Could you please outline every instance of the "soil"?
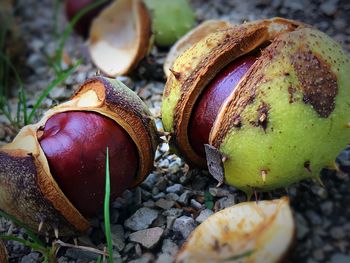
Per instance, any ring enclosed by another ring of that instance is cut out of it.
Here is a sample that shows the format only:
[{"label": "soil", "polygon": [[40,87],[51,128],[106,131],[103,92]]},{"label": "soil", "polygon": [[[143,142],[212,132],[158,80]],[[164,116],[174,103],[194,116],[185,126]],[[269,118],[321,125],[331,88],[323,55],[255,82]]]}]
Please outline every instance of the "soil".
[{"label": "soil", "polygon": [[[111,208],[112,236],[116,260],[126,262],[173,262],[176,254],[185,241],[184,230],[191,232],[201,221],[197,218],[205,209],[208,214],[245,200],[245,195],[233,187],[224,185],[216,189],[216,182],[204,171],[189,168],[179,157],[170,153],[168,144],[164,141],[157,151],[154,170],[142,185],[136,188],[128,190],[113,202]],[[297,236],[294,248],[288,258],[288,262],[326,262],[335,263],[350,262],[350,182],[349,178],[350,166],[350,149],[346,149],[336,158],[341,170],[324,170],[321,177],[323,185],[311,180],[306,180],[282,190],[260,195],[258,199],[268,199],[289,195],[295,215],[297,226]],[[28,110],[32,108],[43,89],[56,77],[48,58],[53,57],[57,46],[57,38],[54,32],[55,0],[18,0],[14,3],[14,16],[4,17],[5,20],[13,19],[11,23],[11,34],[6,41],[12,61],[24,84],[28,101]],[[310,24],[331,36],[350,54],[350,2],[346,0],[328,0],[324,1],[304,0],[219,0],[215,1],[191,0],[190,2],[195,12],[198,23],[208,19],[224,19],[236,24],[248,21],[278,16],[297,20]],[[146,103],[157,118],[157,125],[161,127],[160,116],[161,99],[165,80],[162,67],[168,49],[153,47],[148,57],[141,62],[131,75],[117,77],[137,93]],[[82,63],[72,75],[53,89],[43,102],[35,117],[37,121],[47,109],[69,98],[82,82],[99,72],[89,57],[86,41],[73,32],[65,45],[62,66],[67,67],[82,58]],[[157,231],[163,232],[159,240],[155,240],[152,248],[144,247],[142,235],[136,242],[133,227],[125,221],[130,221],[135,212],[141,210],[146,218],[156,215],[155,219],[144,227],[156,235]],[[105,244],[102,214],[91,220],[92,229],[85,235],[78,238],[78,244],[103,251]],[[10,262],[43,262],[42,255],[16,242],[5,241]],[[62,247],[57,254],[58,262],[96,262],[96,254],[81,249]],[[10,124],[5,116],[0,111],[0,146],[11,141],[19,130]],[[26,237],[25,231],[6,220],[0,217],[0,233],[9,233],[15,236]],[[9,91],[9,103],[12,108],[16,110],[18,99],[18,82],[12,80]],[[57,21],[58,32],[62,32],[67,24],[63,11],[62,5],[59,5]],[[192,222],[183,229],[174,228],[174,221],[185,220]],[[0,5],[3,11],[11,0],[4,0]],[[63,239],[66,243],[74,244],[74,239]],[[209,192],[211,205],[205,202]]]}]

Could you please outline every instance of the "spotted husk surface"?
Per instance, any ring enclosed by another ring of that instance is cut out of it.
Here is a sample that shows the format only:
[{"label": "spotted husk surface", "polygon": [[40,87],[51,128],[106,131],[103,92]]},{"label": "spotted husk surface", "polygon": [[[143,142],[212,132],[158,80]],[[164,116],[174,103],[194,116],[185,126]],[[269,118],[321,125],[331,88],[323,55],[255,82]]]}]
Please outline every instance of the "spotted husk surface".
[{"label": "spotted husk surface", "polygon": [[310,26],[293,21],[276,18],[245,24],[211,34],[183,53],[175,62],[165,88],[162,111],[165,130],[172,132],[171,141],[189,163],[204,167],[207,162],[193,151],[188,138],[188,125],[194,104],[203,90],[214,76],[231,61],[254,50],[262,50],[262,54],[246,74],[222,106],[210,134],[209,143],[218,150],[222,158],[208,161],[224,168],[224,181],[244,191],[249,195],[255,190],[266,191],[285,186],[306,178],[318,178],[321,169],[332,164],[340,151],[346,147],[350,135],[350,131],[347,127],[350,96],[348,89],[350,65],[349,59],[340,46],[326,35]]},{"label": "spotted husk surface", "polygon": [[349,78],[350,64],[349,59],[339,45],[322,32],[312,28],[301,28],[291,32],[280,35],[263,51],[262,55],[247,73],[236,89],[225,102],[220,111],[212,129],[209,142],[215,147],[227,158],[224,164],[226,182],[243,190],[249,194],[254,190],[268,191],[279,187],[283,187],[306,178],[319,176],[321,169],[332,164],[339,153],[347,146],[350,136],[350,131],[347,125],[349,121],[348,113],[350,108]]},{"label": "spotted husk surface", "polygon": [[305,25],[298,22],[279,18],[275,18],[270,20],[262,20],[244,24],[216,32],[209,35],[187,50],[175,61],[171,70],[173,74],[170,74],[165,87],[162,109],[162,119],[166,130],[172,133],[172,144],[176,146],[188,162],[197,166],[205,167],[206,163],[205,159],[196,154],[189,142],[187,134],[188,125],[191,113],[195,103],[203,90],[219,71],[236,58],[257,49],[273,40],[275,37],[284,32],[290,32]]}]

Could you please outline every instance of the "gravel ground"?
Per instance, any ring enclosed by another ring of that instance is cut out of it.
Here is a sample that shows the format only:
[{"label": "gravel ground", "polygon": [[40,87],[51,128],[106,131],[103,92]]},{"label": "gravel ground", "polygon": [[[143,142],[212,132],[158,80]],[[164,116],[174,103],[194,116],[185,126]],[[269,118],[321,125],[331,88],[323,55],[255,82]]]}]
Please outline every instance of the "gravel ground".
[{"label": "gravel ground", "polygon": [[[112,234],[115,256],[126,262],[172,262],[177,251],[191,231],[212,213],[245,200],[244,194],[232,187],[224,186],[216,188],[216,182],[203,171],[192,170],[178,157],[170,153],[168,143],[161,143],[156,155],[155,169],[139,187],[127,191],[113,202],[111,212]],[[261,199],[269,199],[288,194],[295,213],[297,225],[297,240],[295,248],[290,257],[290,262],[320,262],[341,263],[350,262],[350,204],[350,147],[337,158],[342,172],[323,170],[322,177],[324,187],[312,181],[304,181],[289,188],[260,196]],[[216,18],[226,19],[234,23],[276,16],[297,19],[315,26],[336,39],[350,54],[350,2],[345,0],[309,1],[297,0],[275,0],[215,1],[191,0],[199,21]],[[29,98],[29,106],[34,102],[40,92],[54,76],[54,72],[49,68],[46,57],[53,54],[55,47],[52,28],[53,6],[52,1],[19,0],[16,18],[22,33],[20,38],[26,47],[22,53],[24,63],[19,65]],[[155,116],[159,116],[164,82],[162,67],[166,51],[154,48],[149,58],[142,62],[131,77],[120,77],[129,87],[135,90],[148,105]],[[83,56],[84,61],[75,74],[68,78],[65,83],[53,90],[43,104],[42,111],[68,98],[85,79],[94,75],[97,70],[92,64],[87,56],[86,46],[80,37],[73,35],[66,45],[66,64]],[[91,220],[92,228],[85,236],[78,238],[78,244],[104,249],[103,219],[102,215]],[[10,262],[42,262],[41,255],[17,243],[7,241],[6,245],[10,256]],[[64,248],[59,251],[58,258],[59,263],[74,262],[95,262],[96,254],[72,248]],[[16,132],[6,121],[5,116],[0,116],[0,145],[12,140]],[[6,231],[23,236],[25,232],[0,218],[0,232]],[[212,197],[213,206],[208,208],[205,202],[209,192]],[[63,15],[59,20],[62,27],[65,23]],[[16,106],[16,97],[11,101]],[[161,127],[159,118],[156,124]]]}]

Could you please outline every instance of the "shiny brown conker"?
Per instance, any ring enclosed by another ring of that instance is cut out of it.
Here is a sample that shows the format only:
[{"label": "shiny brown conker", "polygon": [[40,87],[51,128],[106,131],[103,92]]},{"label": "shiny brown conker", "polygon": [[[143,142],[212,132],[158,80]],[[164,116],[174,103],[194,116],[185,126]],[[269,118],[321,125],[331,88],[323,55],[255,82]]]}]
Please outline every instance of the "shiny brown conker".
[{"label": "shiny brown conker", "polygon": [[121,194],[124,190],[131,186],[137,172],[138,166],[138,155],[136,146],[126,131],[113,120],[98,113],[86,111],[70,111],[58,113],[49,118],[43,129],[38,132],[39,142],[47,158],[51,172],[55,180],[63,192],[72,203],[83,215],[88,216],[93,215],[100,211],[103,207],[104,194],[105,190],[105,174],[106,152],[107,146],[109,150],[111,190],[111,200]]},{"label": "shiny brown conker", "polygon": [[249,69],[253,65],[257,58],[257,54],[249,54],[251,55],[246,55],[235,60],[225,67],[220,73],[215,76],[198,99],[194,107],[189,124],[189,137],[191,145],[197,153],[203,157],[205,156],[204,144],[208,144],[209,135],[220,108],[224,101],[233,91],[240,80]]}]

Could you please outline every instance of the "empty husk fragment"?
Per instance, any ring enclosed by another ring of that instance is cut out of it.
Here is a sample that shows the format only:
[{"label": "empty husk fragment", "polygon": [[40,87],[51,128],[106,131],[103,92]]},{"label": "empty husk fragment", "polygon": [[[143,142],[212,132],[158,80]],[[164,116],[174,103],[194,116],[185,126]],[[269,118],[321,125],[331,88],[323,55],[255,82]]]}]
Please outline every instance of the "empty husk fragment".
[{"label": "empty husk fragment", "polygon": [[108,147],[110,160],[111,192],[111,200],[119,195],[127,188],[132,187],[140,183],[153,167],[153,159],[157,145],[156,128],[150,113],[146,106],[137,95],[130,90],[121,82],[103,77],[95,77],[85,82],[70,100],[55,107],[47,112],[38,123],[26,126],[21,130],[12,143],[3,146],[0,150],[0,208],[20,220],[34,230],[41,233],[58,236],[67,236],[81,233],[89,227],[87,218],[96,214],[103,209],[106,166],[106,152]]},{"label": "empty husk fragment", "polygon": [[150,0],[116,0],[106,7],[94,20],[90,29],[89,42],[89,50],[93,61],[99,69],[109,76],[124,75],[130,73],[147,54],[154,43],[160,46],[168,46],[172,44],[180,37],[193,27],[195,20],[193,11],[191,9],[187,0],[166,1]]},{"label": "empty husk fragment", "polygon": [[214,214],[207,219],[193,231],[188,239],[184,244],[176,258],[176,263],[185,263],[206,262],[210,263],[227,262],[250,262],[269,263],[284,262],[293,244],[295,237],[295,224],[288,198],[283,198],[270,201],[248,202],[241,203],[225,209]]},{"label": "empty husk fragment", "polygon": [[134,68],[137,64],[146,54],[150,46],[151,28],[151,21],[145,5],[142,0],[120,0],[115,1],[102,11],[98,17],[93,22],[90,30],[89,43],[89,49],[91,57],[96,66],[109,76],[113,76],[126,74]]},{"label": "empty husk fragment", "polygon": [[339,152],[347,146],[350,136],[349,122],[350,96],[349,88],[350,78],[350,60],[338,44],[325,34],[309,26],[296,21],[274,18],[244,24],[210,34],[179,56],[174,63],[165,88],[162,109],[162,117],[165,129],[171,133],[171,141],[189,163],[203,167],[207,164],[210,171],[221,183],[226,182],[250,194],[254,190],[268,191],[280,187],[284,187],[306,178],[317,178],[322,168],[332,164]]}]

